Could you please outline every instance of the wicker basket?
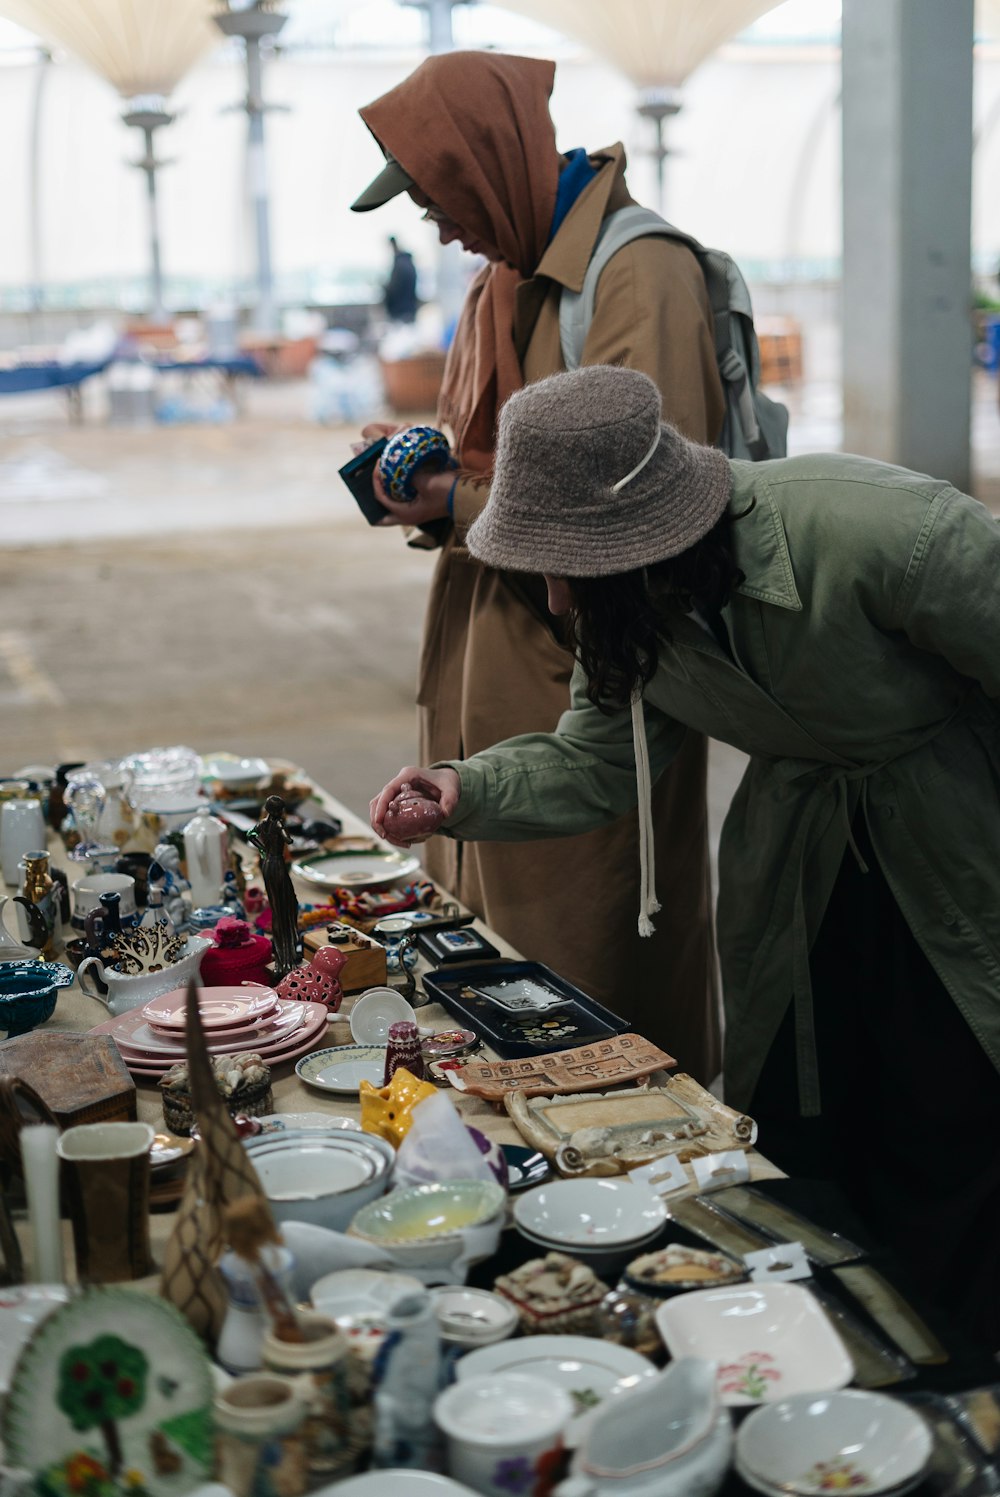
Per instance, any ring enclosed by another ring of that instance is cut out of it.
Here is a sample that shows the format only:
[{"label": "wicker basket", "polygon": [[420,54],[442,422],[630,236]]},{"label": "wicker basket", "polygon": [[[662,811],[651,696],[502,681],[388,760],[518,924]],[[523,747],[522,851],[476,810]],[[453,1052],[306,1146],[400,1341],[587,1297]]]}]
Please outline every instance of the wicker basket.
[{"label": "wicker basket", "polygon": [[[270,1074],[268,1077],[242,1088],[231,1097],[226,1099],[227,1107],[232,1117],[241,1116],[260,1117],[274,1112],[273,1095]],[[163,1114],[168,1129],[176,1135],[189,1137],[195,1120],[189,1092],[163,1090],[162,1095]]]},{"label": "wicker basket", "polygon": [[388,403],[396,414],[427,413],[436,410],[445,364],[445,353],[433,351],[394,361],[380,360],[381,371]]}]

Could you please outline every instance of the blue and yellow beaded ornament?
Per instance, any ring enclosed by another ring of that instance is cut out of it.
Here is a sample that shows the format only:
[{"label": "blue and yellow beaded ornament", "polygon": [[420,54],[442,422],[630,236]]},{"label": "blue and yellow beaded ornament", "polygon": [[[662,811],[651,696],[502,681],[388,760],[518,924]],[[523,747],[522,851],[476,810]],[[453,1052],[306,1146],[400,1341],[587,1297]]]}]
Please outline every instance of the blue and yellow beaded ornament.
[{"label": "blue and yellow beaded ornament", "polygon": [[409,428],[390,437],[379,459],[379,471],[388,496],[397,502],[411,502],[418,496],[412,480],[421,467],[433,465],[437,470],[453,467],[454,463],[447,438],[442,432],[430,426],[423,425]]}]

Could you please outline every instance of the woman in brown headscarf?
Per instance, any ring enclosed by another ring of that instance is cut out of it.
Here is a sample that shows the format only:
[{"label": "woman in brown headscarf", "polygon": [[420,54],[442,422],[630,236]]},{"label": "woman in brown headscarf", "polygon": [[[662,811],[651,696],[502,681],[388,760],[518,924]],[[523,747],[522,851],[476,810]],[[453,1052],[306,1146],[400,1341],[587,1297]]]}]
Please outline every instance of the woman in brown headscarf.
[{"label": "woman in brown headscarf", "polygon": [[[561,290],[579,290],[605,215],[629,204],[621,145],[592,154],[559,155],[548,107],[555,69],[551,62],[477,52],[456,52],[427,59],[408,79],[360,112],[387,157],[385,169],[353,206],[363,212],[405,190],[437,227],[442,243],[458,241],[488,261],[469,288],[446,365],[437,419],[450,431],[460,472],[418,476],[416,501],[398,506],[380,493],[395,525],[450,519],[430,594],[418,685],[422,763],[468,756],[508,735],[551,730],[566,707],[573,657],[560,622],[548,614],[541,578],[486,569],[469,556],[463,537],[486,501],[499,407],[520,386],[564,369],[558,323]],[[439,837],[428,844],[427,870],[528,958],[545,962],[622,1015],[678,1058],[681,1066],[707,1084],[718,1073],[720,1058],[708,867],[705,740],[692,734],[654,794],[658,886],[663,907],[653,937],[640,939],[635,923],[639,878],[635,814],[599,832],[550,842],[463,844]],[[665,417],[695,440],[712,442],[724,417],[708,303],[700,268],[685,246],[653,236],[620,248],[601,275],[582,363],[621,363],[647,372],[661,388]],[[366,437],[397,428],[368,427]]]}]

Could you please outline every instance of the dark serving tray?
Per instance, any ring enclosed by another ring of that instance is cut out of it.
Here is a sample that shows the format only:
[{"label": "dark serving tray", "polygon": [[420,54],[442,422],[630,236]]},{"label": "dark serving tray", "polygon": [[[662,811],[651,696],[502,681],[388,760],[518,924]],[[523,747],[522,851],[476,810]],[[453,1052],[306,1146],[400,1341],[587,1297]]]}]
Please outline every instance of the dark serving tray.
[{"label": "dark serving tray", "polygon": [[[573,1047],[630,1031],[630,1025],[546,966],[536,962],[501,960],[493,962],[480,961],[463,967],[440,968],[424,974],[422,980],[429,999],[440,1003],[455,1017],[477,1033],[501,1058],[518,1059]],[[560,1001],[550,1008],[509,1011],[494,999],[484,995],[483,990],[503,982],[512,983],[528,978],[556,995]]]}]

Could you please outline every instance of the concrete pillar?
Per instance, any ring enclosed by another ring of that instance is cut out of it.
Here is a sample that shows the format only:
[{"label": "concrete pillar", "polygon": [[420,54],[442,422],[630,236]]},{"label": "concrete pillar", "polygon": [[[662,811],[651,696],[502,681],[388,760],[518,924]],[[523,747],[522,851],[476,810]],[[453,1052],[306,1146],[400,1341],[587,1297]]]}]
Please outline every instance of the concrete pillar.
[{"label": "concrete pillar", "polygon": [[946,478],[967,492],[970,483],[971,295],[971,187],[974,0],[844,0],[842,18],[844,237],[843,318],[844,448]]}]

